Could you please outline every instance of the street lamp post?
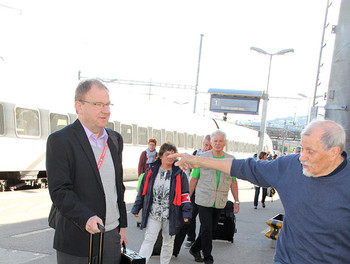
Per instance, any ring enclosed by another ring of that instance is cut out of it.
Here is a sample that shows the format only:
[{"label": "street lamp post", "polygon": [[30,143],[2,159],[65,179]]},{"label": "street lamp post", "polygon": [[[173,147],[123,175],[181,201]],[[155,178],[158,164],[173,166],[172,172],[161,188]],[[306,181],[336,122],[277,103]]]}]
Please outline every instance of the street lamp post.
[{"label": "street lamp post", "polygon": [[284,49],[279,51],[275,53],[269,53],[264,50],[261,49],[256,47],[251,47],[250,49],[262,54],[270,56],[269,67],[267,83],[266,91],[263,95],[263,109],[262,113],[260,129],[259,134],[259,144],[258,148],[259,154],[262,150],[263,152],[264,139],[264,135],[266,130],[266,126],[267,108],[269,98],[268,93],[270,77],[271,68],[272,58],[275,55],[283,55],[290,52],[294,52],[294,49]]},{"label": "street lamp post", "polygon": [[202,40],[204,36],[202,33],[200,36],[200,43],[199,54],[197,70],[196,80],[195,91],[194,106],[193,113],[196,113],[196,104],[197,100],[198,86],[199,73],[200,69],[201,54],[202,44]]},{"label": "street lamp post", "polygon": [[311,101],[312,98],[300,93],[298,93],[298,95],[304,98],[308,99],[308,107],[307,114],[306,125],[308,124],[310,120],[308,119],[310,119],[310,115],[309,113],[310,109]]},{"label": "street lamp post", "polygon": [[311,119],[316,117],[313,117],[311,111],[312,109],[310,108],[311,104],[311,100],[314,100],[313,103],[313,109],[316,106],[317,102],[315,101],[316,98],[323,97],[322,95],[314,95],[314,97],[310,97],[305,95],[306,94],[298,93],[298,96],[300,96],[304,98],[308,99],[308,109],[307,116],[306,125],[310,123],[313,120]]}]

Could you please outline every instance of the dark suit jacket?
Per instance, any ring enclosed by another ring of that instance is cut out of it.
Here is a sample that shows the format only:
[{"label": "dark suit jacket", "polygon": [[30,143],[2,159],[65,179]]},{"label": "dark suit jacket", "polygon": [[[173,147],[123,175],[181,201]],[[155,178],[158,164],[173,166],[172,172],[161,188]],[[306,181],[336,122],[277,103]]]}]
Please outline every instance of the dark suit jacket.
[{"label": "dark suit jacket", "polygon": [[[50,196],[53,202],[57,207],[60,212],[56,224],[56,228],[54,240],[54,248],[65,253],[83,257],[88,256],[89,248],[89,239],[90,235],[85,229],[86,222],[92,216],[97,215],[105,222],[106,211],[105,196],[102,183],[94,155],[91,146],[84,130],[78,119],[74,123],[50,135],[47,141],[46,164]],[[123,173],[121,157],[122,147],[117,149],[109,135],[108,140],[108,146],[111,153],[115,169],[115,177],[118,199],[118,206],[120,214],[120,227],[127,227],[127,221],[126,208],[124,200],[124,195],[125,187],[123,183]],[[97,254],[98,236],[94,235],[94,253]],[[108,133],[118,133],[114,131]]]}]

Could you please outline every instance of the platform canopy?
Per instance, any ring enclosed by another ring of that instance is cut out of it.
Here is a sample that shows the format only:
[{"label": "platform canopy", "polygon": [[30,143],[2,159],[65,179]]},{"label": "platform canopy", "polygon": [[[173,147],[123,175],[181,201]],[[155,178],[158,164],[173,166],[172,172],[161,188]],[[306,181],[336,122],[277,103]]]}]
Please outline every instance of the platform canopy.
[{"label": "platform canopy", "polygon": [[210,88],[207,92],[211,94],[210,103],[210,111],[216,112],[227,113],[249,114],[258,115],[260,99],[263,97],[263,91],[243,90],[226,89]]}]

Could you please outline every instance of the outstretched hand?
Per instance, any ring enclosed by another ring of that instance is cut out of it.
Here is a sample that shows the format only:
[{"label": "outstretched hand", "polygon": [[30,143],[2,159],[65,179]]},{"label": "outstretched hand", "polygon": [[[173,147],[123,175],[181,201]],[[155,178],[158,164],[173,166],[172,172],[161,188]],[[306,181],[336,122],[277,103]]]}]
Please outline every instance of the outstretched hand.
[{"label": "outstretched hand", "polygon": [[199,166],[197,163],[197,157],[186,153],[175,153],[170,155],[169,154],[169,158],[173,158],[178,159],[175,163],[175,165],[180,167],[183,171],[187,171],[185,170],[190,169],[198,168]]},{"label": "outstretched hand", "polygon": [[175,153],[167,157],[176,159],[180,158],[179,160],[175,162],[175,165],[180,167],[184,172],[188,169],[204,168],[216,170],[223,172],[231,176],[230,172],[231,173],[232,158],[219,159],[215,159],[207,157],[203,157],[195,156],[184,153]]}]

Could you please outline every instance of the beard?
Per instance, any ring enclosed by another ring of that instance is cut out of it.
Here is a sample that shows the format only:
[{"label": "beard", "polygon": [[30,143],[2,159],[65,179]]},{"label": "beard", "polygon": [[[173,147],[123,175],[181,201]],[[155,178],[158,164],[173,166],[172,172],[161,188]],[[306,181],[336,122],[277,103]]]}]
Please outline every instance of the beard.
[{"label": "beard", "polygon": [[[303,167],[303,174],[307,177],[313,177],[314,174],[308,171],[308,169]],[[301,164],[305,165],[309,167],[310,167],[310,164],[306,162],[301,162]]]},{"label": "beard", "polygon": [[303,168],[303,172],[304,176],[309,177],[313,177],[313,174],[310,172],[305,168]]}]

